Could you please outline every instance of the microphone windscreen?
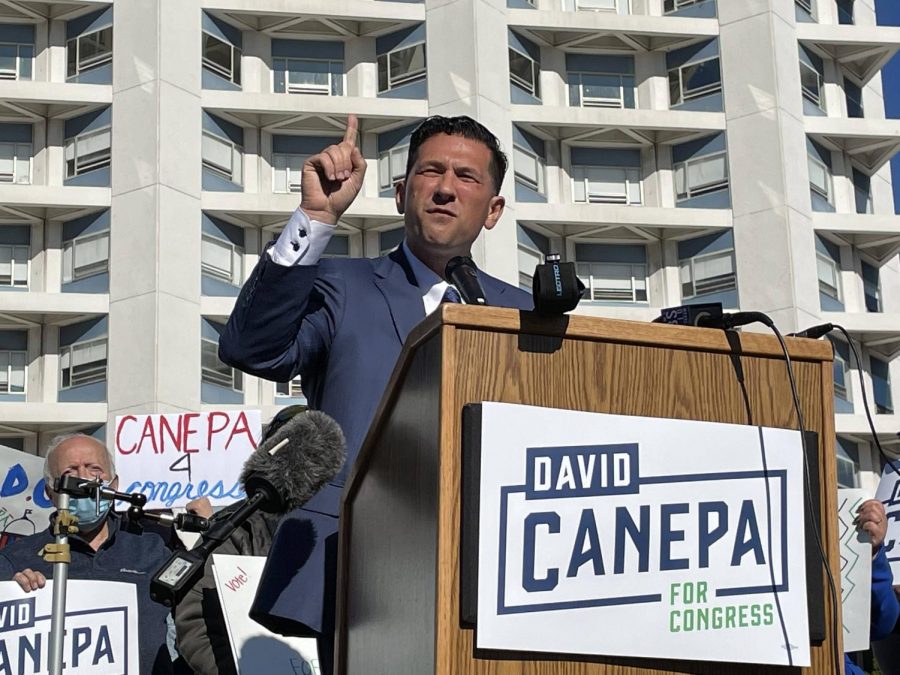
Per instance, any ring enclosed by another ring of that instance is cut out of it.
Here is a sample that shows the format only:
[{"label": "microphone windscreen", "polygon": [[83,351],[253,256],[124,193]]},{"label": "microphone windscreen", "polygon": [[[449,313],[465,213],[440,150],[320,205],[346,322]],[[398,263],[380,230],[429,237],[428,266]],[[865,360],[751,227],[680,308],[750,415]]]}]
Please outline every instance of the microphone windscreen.
[{"label": "microphone windscreen", "polygon": [[[241,483],[246,486],[249,478],[254,474],[270,484],[283,501],[285,512],[301,506],[338,474],[346,460],[346,444],[343,432],[337,422],[325,413],[309,410],[292,417],[263,442],[246,461],[240,477]],[[271,455],[270,451],[286,439],[286,444]]]}]

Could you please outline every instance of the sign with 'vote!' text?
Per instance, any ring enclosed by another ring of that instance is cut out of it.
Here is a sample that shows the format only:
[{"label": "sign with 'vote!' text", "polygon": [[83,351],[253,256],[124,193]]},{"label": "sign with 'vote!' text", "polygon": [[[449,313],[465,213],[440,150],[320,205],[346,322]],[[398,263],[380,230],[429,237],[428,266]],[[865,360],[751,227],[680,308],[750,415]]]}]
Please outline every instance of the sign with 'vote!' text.
[{"label": "sign with 'vote!' text", "polygon": [[128,492],[141,492],[147,496],[146,509],[181,507],[193,499],[206,496],[214,506],[224,506],[243,498],[245,494],[239,482],[239,476],[244,463],[257,446],[261,435],[260,411],[229,410],[197,413],[146,415],[124,415],[116,418],[115,439],[116,470],[119,477],[119,489]]},{"label": "sign with 'vote!' text", "polygon": [[799,432],[783,429],[570,411],[486,402],[482,406],[479,498],[477,626],[476,639],[478,649],[588,655],[608,655],[809,666],[810,662],[803,527],[803,456]]}]

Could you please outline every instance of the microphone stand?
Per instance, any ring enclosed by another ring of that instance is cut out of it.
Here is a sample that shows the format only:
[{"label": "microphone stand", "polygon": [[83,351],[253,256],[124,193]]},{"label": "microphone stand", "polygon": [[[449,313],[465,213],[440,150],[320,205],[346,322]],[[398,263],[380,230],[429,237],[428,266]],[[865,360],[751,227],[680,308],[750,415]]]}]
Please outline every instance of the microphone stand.
[{"label": "microphone stand", "polygon": [[63,675],[63,658],[68,570],[71,559],[71,548],[67,537],[78,533],[78,518],[69,511],[70,496],[83,497],[92,497],[96,502],[98,515],[100,498],[116,499],[142,506],[146,503],[146,496],[140,493],[120,493],[103,485],[98,481],[82,479],[75,476],[63,476],[56,481],[57,503],[57,513],[53,528],[55,543],[45,545],[39,553],[47,563],[53,563],[53,589],[48,667],[50,675]]}]

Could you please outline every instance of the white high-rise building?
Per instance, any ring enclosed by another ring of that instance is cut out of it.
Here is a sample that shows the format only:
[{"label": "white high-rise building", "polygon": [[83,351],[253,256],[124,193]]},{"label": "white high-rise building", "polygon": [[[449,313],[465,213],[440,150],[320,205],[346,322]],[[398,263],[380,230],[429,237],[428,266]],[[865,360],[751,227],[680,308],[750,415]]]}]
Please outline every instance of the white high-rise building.
[{"label": "white high-rise building", "polygon": [[847,326],[863,362],[858,366],[840,333],[834,336],[836,422],[841,483],[873,486],[879,465],[861,403],[865,387],[881,440],[890,451],[900,451],[892,393],[900,339],[900,220],[894,213],[887,162],[900,146],[900,120],[885,120],[880,69],[900,46],[900,28],[878,27],[870,0],[195,0],[1,0],[0,5],[0,443],[34,453],[55,433],[82,428],[105,438],[116,415],[238,406],[265,410],[302,399],[299,382],[276,384],[237,373],[216,359],[217,336],[264,244],[279,231],[298,202],[299,172],[305,158],[341,136],[349,113],[361,118],[361,148],[370,165],[363,193],[348,212],[327,252],[335,256],[376,256],[396,246],[403,235],[391,188],[404,172],[409,133],[428,114],[470,114],[497,133],[512,162],[503,190],[509,205],[500,226],[478,240],[475,261],[495,275],[526,286],[540,255],[556,250],[575,264],[589,291],[578,312],[649,321],[664,307],[708,300],[769,313],[784,333],[827,321]]}]

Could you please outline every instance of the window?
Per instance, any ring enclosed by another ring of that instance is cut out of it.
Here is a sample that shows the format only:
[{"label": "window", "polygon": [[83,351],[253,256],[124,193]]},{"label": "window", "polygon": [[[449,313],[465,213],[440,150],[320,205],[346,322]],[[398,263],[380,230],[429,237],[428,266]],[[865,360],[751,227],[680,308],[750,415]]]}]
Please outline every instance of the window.
[{"label": "window", "polygon": [[67,41],[67,78],[74,77],[82,73],[102,66],[112,61],[112,25],[97,31],[81,35]]},{"label": "window", "polygon": [[853,488],[858,487],[858,450],[855,443],[838,438],[836,444],[836,470],[838,487],[845,488]]},{"label": "window", "polygon": [[864,117],[864,111],[862,89],[857,85],[845,77],[843,83],[848,117],[855,118],[860,118]]},{"label": "window", "polygon": [[795,4],[802,9],[807,13],[811,15],[813,11],[812,6],[812,0],[795,0]]},{"label": "window", "polygon": [[109,230],[101,232],[82,236],[63,243],[63,284],[106,272],[108,268],[109,254]]},{"label": "window", "polygon": [[276,73],[284,73],[284,77],[276,77],[275,91],[285,93],[343,96],[343,63],[339,61],[278,58],[274,60],[273,66]]},{"label": "window", "polygon": [[391,189],[399,181],[405,180],[406,174],[406,170],[409,148],[409,143],[393,148],[380,154],[378,158],[379,182],[379,186],[381,190]]},{"label": "window", "polygon": [[852,180],[854,187],[854,195],[855,199],[856,213],[861,214],[873,214],[873,209],[871,187],[871,177],[855,168],[852,168]]},{"label": "window", "polygon": [[647,270],[644,264],[585,262],[577,262],[576,267],[578,276],[588,289],[587,299],[596,301],[641,302],[647,302]]},{"label": "window", "polygon": [[218,356],[218,346],[217,341],[201,338],[201,378],[202,382],[224,387],[238,391],[242,391],[243,387],[242,372],[229,366],[221,361]]},{"label": "window", "polygon": [[396,50],[377,56],[378,78],[378,92],[382,93],[404,85],[426,79],[426,63],[425,42]]},{"label": "window", "polygon": [[837,11],[839,24],[848,25],[854,24],[854,0],[837,0]]},{"label": "window", "polygon": [[570,72],[568,76],[570,85],[570,104],[574,106],[614,108],[630,108],[634,106],[634,75],[629,75],[598,73],[586,73]]},{"label": "window", "polygon": [[736,279],[733,248],[697,256],[686,260],[679,261],[682,298],[687,299],[702,295],[718,293],[736,289]]},{"label": "window", "polygon": [[204,68],[237,85],[241,85],[241,49],[230,43],[203,31],[203,49],[202,64]]},{"label": "window", "polygon": [[674,172],[676,191],[676,200],[681,201],[728,188],[728,174],[727,157],[725,152],[723,152],[690,159],[674,164]]},{"label": "window", "polygon": [[680,10],[681,9],[692,5],[701,4],[708,0],[664,0],[664,14],[672,13]]},{"label": "window", "polygon": [[541,194],[545,194],[545,166],[543,158],[531,151],[518,145],[513,145],[513,154],[514,176],[517,182]]},{"label": "window", "polygon": [[27,377],[27,353],[24,351],[0,351],[0,394],[25,394]]},{"label": "window", "polygon": [[721,80],[719,56],[701,61],[692,63],[668,71],[671,106],[673,106],[721,91]]},{"label": "window", "polygon": [[603,11],[608,11],[617,12],[617,0],[576,0],[576,10]]},{"label": "window", "polygon": [[0,245],[0,286],[19,287],[28,287],[30,250],[28,246]]},{"label": "window", "polygon": [[827,254],[817,251],[816,255],[817,259],[817,270],[819,289],[820,293],[825,295],[839,302],[842,302],[842,296],[840,276],[840,269],[838,263]]},{"label": "window", "polygon": [[799,63],[800,70],[801,88],[803,97],[812,102],[818,107],[824,111],[825,110],[824,101],[822,94],[823,90],[823,75],[816,70],[813,66],[801,60]]},{"label": "window", "polygon": [[31,184],[31,169],[32,145],[19,143],[0,143],[0,183]]},{"label": "window", "polygon": [[894,411],[892,401],[889,367],[889,363],[881,359],[870,356],[870,367],[872,380],[873,396],[875,402],[876,414],[893,414]]},{"label": "window", "polygon": [[541,264],[546,256],[551,250],[549,238],[545,235],[520,225],[517,228],[519,283],[519,288],[528,291],[532,291],[534,271],[537,265]]},{"label": "window", "polygon": [[201,244],[201,273],[237,286],[243,282],[243,250],[229,241],[212,236],[208,234],[203,234]]},{"label": "window", "polygon": [[828,166],[818,158],[808,155],[808,167],[810,187],[812,192],[820,196],[830,204],[832,200],[831,179],[831,172]]},{"label": "window", "polygon": [[510,77],[512,83],[518,86],[536,98],[540,98],[540,87],[539,82],[540,64],[527,55],[511,48],[508,48]]},{"label": "window", "polygon": [[287,192],[299,193],[301,189],[302,168],[304,163],[308,157],[307,155],[285,154],[273,154],[273,191],[280,193],[289,193]]},{"label": "window", "polygon": [[202,166],[223,177],[239,185],[242,185],[242,148],[228,140],[204,131],[202,138]]},{"label": "window", "polygon": [[288,382],[280,383],[276,383],[275,394],[276,398],[280,397],[301,398],[306,398],[301,387],[301,379],[299,375]]},{"label": "window", "polygon": [[642,204],[641,185],[641,174],[639,168],[617,167],[572,166],[574,201],[578,203],[605,203],[637,205]]},{"label": "window", "polygon": [[869,264],[863,260],[861,264],[865,305],[868,312],[878,313],[882,311],[882,306],[879,269],[875,266]]},{"label": "window", "polygon": [[34,46],[30,44],[0,43],[0,80],[30,80],[32,76],[34,50]]},{"label": "window", "polygon": [[65,140],[66,179],[109,166],[111,159],[111,128],[107,126],[97,130],[83,133],[73,138]]},{"label": "window", "polygon": [[107,364],[107,337],[68,345],[60,349],[61,381],[61,388],[70,388],[105,381]]},{"label": "window", "polygon": [[[849,353],[849,348],[847,344],[838,339],[829,337],[833,347],[834,356],[833,365],[833,372],[834,394],[835,398],[841,401],[849,403],[851,400],[850,395],[849,384],[850,370],[848,357]],[[848,409],[843,405],[841,410],[836,410],[836,412],[852,412],[852,409]]]}]

